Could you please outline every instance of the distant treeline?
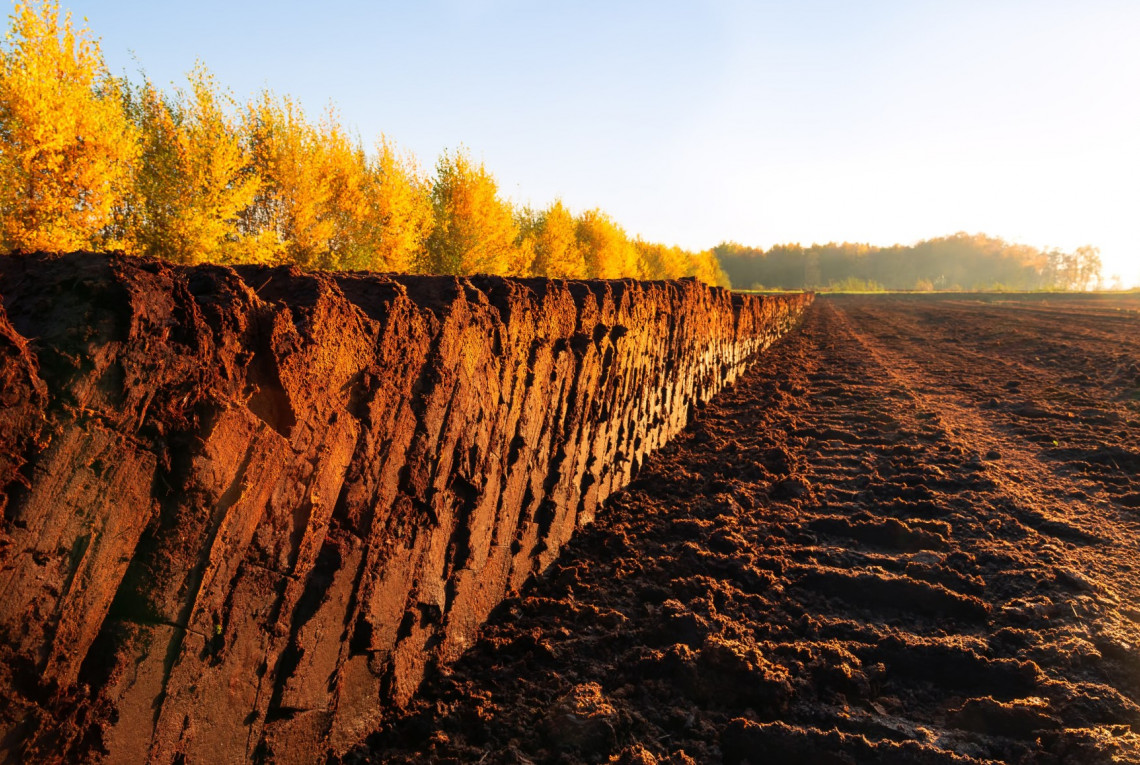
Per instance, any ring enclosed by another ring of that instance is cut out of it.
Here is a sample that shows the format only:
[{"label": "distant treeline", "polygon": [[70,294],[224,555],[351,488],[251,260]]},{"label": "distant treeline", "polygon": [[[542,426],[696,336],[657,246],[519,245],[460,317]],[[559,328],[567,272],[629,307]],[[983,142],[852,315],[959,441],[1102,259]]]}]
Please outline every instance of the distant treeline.
[{"label": "distant treeline", "polygon": [[187,87],[166,93],[147,80],[137,84],[108,73],[98,44],[85,28],[76,30],[54,1],[17,2],[0,57],[0,251],[121,251],[186,263],[293,263],[309,268],[464,274],[658,279],[694,276],[708,283],[728,285],[712,251],[693,252],[631,238],[608,214],[596,209],[575,214],[558,201],[543,209],[520,208],[501,197],[494,176],[462,150],[442,154],[432,173],[422,173],[414,159],[383,138],[367,149],[330,111],[314,123],[291,98],[264,93],[247,104],[236,103],[201,65],[189,74]]},{"label": "distant treeline", "polygon": [[878,247],[865,244],[779,245],[763,250],[726,242],[713,249],[735,288],[773,289],[904,290],[1083,290],[1097,287],[1101,280],[1101,263],[1098,249],[1086,246],[1069,253],[1010,243],[991,236],[962,233],[928,240],[909,246]]}]

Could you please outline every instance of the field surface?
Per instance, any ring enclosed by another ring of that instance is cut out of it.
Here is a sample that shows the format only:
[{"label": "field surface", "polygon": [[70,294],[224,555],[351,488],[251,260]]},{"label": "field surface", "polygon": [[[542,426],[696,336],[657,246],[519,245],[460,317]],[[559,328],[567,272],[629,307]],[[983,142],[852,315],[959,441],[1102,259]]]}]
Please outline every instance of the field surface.
[{"label": "field surface", "polygon": [[867,296],[818,299],[799,330],[775,345],[748,375],[703,410],[689,429],[649,461],[631,487],[612,498],[594,526],[582,530],[547,574],[500,607],[461,662],[431,679],[407,715],[375,735],[349,761],[855,763],[1140,762],[1140,298]]}]

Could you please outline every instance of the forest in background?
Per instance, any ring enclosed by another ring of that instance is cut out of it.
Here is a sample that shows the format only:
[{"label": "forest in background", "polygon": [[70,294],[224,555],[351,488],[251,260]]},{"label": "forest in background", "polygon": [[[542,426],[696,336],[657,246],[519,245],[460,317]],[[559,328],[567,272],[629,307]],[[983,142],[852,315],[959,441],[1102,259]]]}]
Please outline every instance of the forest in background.
[{"label": "forest in background", "polygon": [[120,251],[183,263],[292,263],[306,268],[448,274],[660,279],[693,276],[709,284],[729,285],[712,251],[695,252],[630,237],[618,223],[598,208],[575,214],[557,200],[544,209],[516,206],[502,196],[491,173],[462,149],[443,153],[431,174],[422,171],[415,158],[381,136],[370,148],[345,128],[331,109],[314,122],[293,99],[264,92],[246,104],[238,103],[201,64],[188,74],[186,86],[166,92],[148,80],[136,83],[109,73],[90,29],[76,27],[55,1],[32,0],[16,3],[0,61],[0,245],[2,252]]},{"label": "forest in background", "polygon": [[930,291],[1033,290],[1084,290],[1102,287],[1102,266],[1098,249],[1084,246],[1071,252],[1014,244],[983,234],[960,233],[910,244],[879,247],[866,244],[842,243],[814,244],[807,248],[796,244],[777,245],[765,250],[726,242],[713,249],[735,288],[800,290],[805,289],[851,291],[906,290]]}]

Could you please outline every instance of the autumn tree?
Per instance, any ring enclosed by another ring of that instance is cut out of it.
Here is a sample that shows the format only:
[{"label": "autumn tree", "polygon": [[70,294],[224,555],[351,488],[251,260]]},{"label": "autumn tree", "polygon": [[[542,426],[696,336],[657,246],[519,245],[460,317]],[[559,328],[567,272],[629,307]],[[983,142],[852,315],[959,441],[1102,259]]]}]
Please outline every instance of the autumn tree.
[{"label": "autumn tree", "polygon": [[651,243],[638,239],[634,243],[639,262],[638,271],[646,279],[674,279],[691,274],[692,260],[690,254],[675,246],[671,247],[661,244]]},{"label": "autumn tree", "polygon": [[510,274],[515,266],[518,228],[510,205],[499,197],[497,184],[481,163],[476,165],[464,151],[446,152],[439,159],[431,195],[434,217],[434,227],[427,242],[429,272],[442,274]]},{"label": "autumn tree", "polygon": [[550,206],[533,217],[529,233],[534,253],[533,270],[535,275],[553,278],[582,279],[587,274],[583,253],[576,236],[576,222],[573,216],[559,199]]},{"label": "autumn tree", "polygon": [[509,257],[508,274],[512,276],[523,277],[544,276],[541,272],[537,270],[536,257],[537,238],[541,214],[536,212],[533,208],[528,206],[512,206],[516,235],[513,249]]},{"label": "autumn tree", "polygon": [[361,233],[368,230],[366,219],[370,214],[371,171],[363,147],[349,136],[331,110],[317,125],[310,122],[297,104],[288,97],[278,99],[267,92],[247,107],[244,128],[248,137],[254,170],[262,181],[258,194],[241,219],[243,231],[257,239],[262,260],[285,260],[309,268],[344,268],[362,259],[367,244],[361,242]]},{"label": "autumn tree", "polygon": [[576,237],[582,252],[587,276],[591,278],[613,279],[620,278],[640,278],[637,251],[623,229],[605,213],[598,209],[593,209],[582,214],[576,220]]},{"label": "autumn tree", "polygon": [[283,260],[295,226],[295,209],[301,207],[301,218],[316,218],[314,208],[323,203],[326,193],[315,177],[311,163],[305,163],[302,158],[314,142],[311,129],[298,108],[289,98],[279,101],[267,92],[246,106],[243,122],[243,130],[249,143],[254,171],[263,181],[253,202],[242,214],[240,224],[243,235],[258,242],[261,262],[274,262]]},{"label": "autumn tree", "polygon": [[189,74],[190,92],[178,90],[171,96],[158,91],[149,81],[137,89],[127,89],[127,108],[141,135],[141,151],[133,191],[120,213],[124,241],[130,251],[183,263],[222,262],[247,259],[249,244],[238,229],[239,217],[253,201],[262,182],[251,166],[251,156],[233,112],[235,106],[229,97],[219,93],[212,76],[200,65]]},{"label": "autumn tree", "polygon": [[709,285],[726,287],[730,286],[728,278],[721,266],[715,253],[710,250],[694,253],[678,247],[646,242],[638,238],[634,243],[639,262],[638,268],[642,279],[674,279],[693,277]]},{"label": "autumn tree", "polygon": [[1098,288],[1103,280],[1102,270],[1103,266],[1098,248],[1086,245],[1078,248],[1073,254],[1076,265],[1075,269],[1077,277],[1075,288],[1083,291]]},{"label": "autumn tree", "polygon": [[331,231],[326,242],[313,242],[310,246],[310,259],[327,268],[364,268],[372,264],[378,246],[380,230],[374,218],[374,203],[376,198],[377,180],[374,168],[359,140],[352,139],[330,111],[318,126],[318,150],[314,159],[319,165],[320,175],[329,186],[324,214],[327,221],[331,222]]},{"label": "autumn tree", "polygon": [[412,157],[398,154],[393,144],[386,139],[381,139],[372,175],[369,199],[371,208],[367,221],[375,230],[366,238],[372,249],[368,262],[359,265],[369,269],[402,272],[418,272],[425,269],[425,245],[433,224],[433,214],[430,190],[419,174]]},{"label": "autumn tree", "polygon": [[295,101],[265,93],[240,109],[201,64],[190,73],[188,87],[167,94],[148,81],[136,86],[108,75],[98,45],[85,28],[76,31],[55,0],[16,0],[10,31],[0,53],[0,246],[7,250],[66,251],[115,248],[183,263],[220,262],[294,263],[306,268],[420,271],[461,275],[477,273],[574,278],[671,278],[692,274],[711,282],[724,277],[712,255],[632,241],[614,220],[597,208],[575,218],[559,200],[540,212],[516,208],[501,197],[493,176],[464,151],[442,154],[432,179],[423,178],[411,157],[402,155],[383,137],[371,156],[331,110],[314,124]]},{"label": "autumn tree", "polygon": [[718,286],[728,288],[732,285],[727,274],[721,266],[718,259],[712,250],[705,250],[691,255],[692,268],[690,275],[711,286]]},{"label": "autumn tree", "polygon": [[0,218],[0,232],[4,250],[69,251],[115,245],[106,239],[113,212],[130,187],[132,171],[138,152],[135,131],[124,113],[116,81],[107,74],[99,46],[86,28],[74,30],[69,13],[61,19],[57,1],[17,1],[0,63]]}]

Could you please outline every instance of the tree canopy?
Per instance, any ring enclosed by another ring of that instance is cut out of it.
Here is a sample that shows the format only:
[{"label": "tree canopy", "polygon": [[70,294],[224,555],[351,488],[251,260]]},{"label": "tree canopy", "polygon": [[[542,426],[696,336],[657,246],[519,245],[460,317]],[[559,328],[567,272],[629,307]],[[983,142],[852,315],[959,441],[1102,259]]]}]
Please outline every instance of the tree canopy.
[{"label": "tree canopy", "polygon": [[74,30],[69,13],[61,17],[57,2],[17,3],[7,42],[0,54],[0,230],[5,249],[38,250],[74,250],[115,244],[107,239],[114,211],[129,194],[140,153],[139,135],[124,111],[117,81],[106,73],[99,46],[86,29]]},{"label": "tree canopy", "polygon": [[882,247],[852,243],[814,244],[806,248],[798,244],[777,245],[765,250],[727,242],[713,249],[735,286],[777,289],[846,289],[935,290],[1085,290],[1099,285],[1102,269],[1097,249],[1083,246],[1072,253],[1031,247],[980,234],[960,234],[921,241],[914,245]]},{"label": "tree canopy", "polygon": [[465,150],[443,152],[432,175],[423,175],[416,161],[382,136],[370,153],[331,110],[313,122],[292,98],[266,93],[239,104],[200,63],[189,73],[186,87],[165,93],[148,80],[138,84],[108,74],[97,42],[86,28],[76,30],[54,0],[19,0],[0,58],[0,251],[117,250],[184,263],[294,263],[306,268],[383,270],[448,274],[542,275],[565,278],[670,278],[692,276],[727,287],[727,279],[710,252],[696,253],[634,240],[601,209],[575,214],[559,201],[540,211],[517,207],[502,196],[494,176]]}]

